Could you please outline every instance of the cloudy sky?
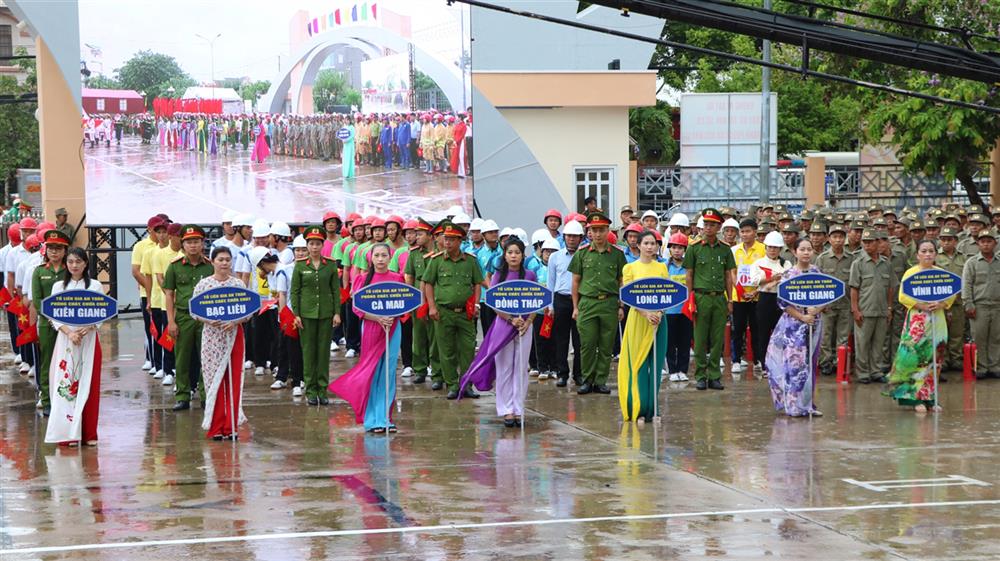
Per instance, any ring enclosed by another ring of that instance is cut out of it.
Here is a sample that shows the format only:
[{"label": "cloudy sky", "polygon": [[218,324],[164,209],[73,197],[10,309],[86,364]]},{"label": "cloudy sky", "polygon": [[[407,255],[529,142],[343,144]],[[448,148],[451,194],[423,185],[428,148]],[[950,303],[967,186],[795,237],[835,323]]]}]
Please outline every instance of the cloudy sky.
[{"label": "cloudy sky", "polygon": [[[289,62],[288,22],[296,11],[305,10],[313,17],[364,2],[324,0],[80,0],[81,57],[91,70],[110,75],[137,51],[148,49],[175,57],[183,69],[201,83],[211,79],[211,56],[207,42],[197,38],[198,34],[208,38],[221,34],[214,47],[215,79],[248,76],[254,79],[272,79],[279,69],[287,69]],[[447,8],[445,0],[376,0],[378,7],[411,17],[414,31],[439,26],[443,20],[458,21],[456,8]],[[99,47],[103,53],[100,58],[94,58],[84,44]],[[460,37],[456,35],[453,42],[459,43]]]}]

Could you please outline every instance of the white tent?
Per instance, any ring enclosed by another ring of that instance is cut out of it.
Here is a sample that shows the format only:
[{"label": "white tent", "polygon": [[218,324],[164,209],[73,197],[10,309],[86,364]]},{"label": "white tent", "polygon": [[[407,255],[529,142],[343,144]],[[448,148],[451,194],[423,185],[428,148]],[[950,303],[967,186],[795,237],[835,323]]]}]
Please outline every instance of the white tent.
[{"label": "white tent", "polygon": [[243,113],[245,109],[243,100],[235,90],[231,88],[217,87],[193,86],[186,89],[182,98],[186,100],[191,99],[218,99],[223,101],[223,113]]}]

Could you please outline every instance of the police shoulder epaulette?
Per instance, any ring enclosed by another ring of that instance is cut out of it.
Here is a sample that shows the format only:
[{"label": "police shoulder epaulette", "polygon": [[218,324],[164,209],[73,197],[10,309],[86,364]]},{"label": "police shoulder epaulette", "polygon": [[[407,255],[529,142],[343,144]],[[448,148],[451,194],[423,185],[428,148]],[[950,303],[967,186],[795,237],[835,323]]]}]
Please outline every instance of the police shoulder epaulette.
[{"label": "police shoulder epaulette", "polygon": [[307,256],[303,256],[305,257],[298,258],[294,261],[299,262],[304,262],[308,261],[309,257]]},{"label": "police shoulder epaulette", "polygon": [[182,260],[183,258],[184,260],[184,255],[180,255],[171,260],[171,263],[174,263]]}]

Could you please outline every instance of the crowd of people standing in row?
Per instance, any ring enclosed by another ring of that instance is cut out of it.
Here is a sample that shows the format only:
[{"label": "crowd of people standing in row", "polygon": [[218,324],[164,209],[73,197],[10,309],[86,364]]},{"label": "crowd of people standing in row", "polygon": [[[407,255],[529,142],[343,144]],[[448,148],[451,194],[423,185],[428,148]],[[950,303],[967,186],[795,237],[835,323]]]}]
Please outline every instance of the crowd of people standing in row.
[{"label": "crowd of people standing in row", "polygon": [[[819,416],[812,397],[817,378],[836,369],[836,349],[852,338],[857,358],[853,375],[859,383],[889,383],[888,393],[899,403],[923,412],[936,404],[935,359],[945,373],[960,366],[968,318],[971,338],[981,344],[975,369],[977,378],[1000,377],[1000,280],[993,224],[1000,216],[953,207],[931,210],[924,219],[877,206],[852,214],[821,207],[794,217],[779,206],[760,205],[742,214],[731,208],[703,209],[694,225],[680,212],[662,224],[660,215],[621,208],[621,228],[613,232],[611,218],[591,204],[586,215],[547,210],[535,232],[499,227],[494,221],[470,218],[456,206],[442,222],[330,212],[297,234],[286,224],[230,213],[222,218],[223,236],[208,244],[200,226],[176,224],[163,214],[148,219],[148,234],[132,251],[133,274],[140,288],[146,329],[144,370],[174,391],[175,411],[184,411],[198,395],[205,409],[203,426],[214,439],[235,438],[242,415],[242,372],[273,376],[272,390],[292,389],[292,397],[313,406],[328,405],[330,392],[352,404],[359,424],[374,433],[396,432],[391,416],[396,394],[396,366],[402,362],[401,376],[446,392],[448,399],[478,398],[478,391],[495,390],[497,412],[507,426],[520,425],[530,375],[565,388],[572,377],[577,394],[608,394],[612,360],[617,357],[617,388],[623,419],[641,423],[654,418],[661,381],[686,382],[693,354],[696,390],[721,390],[725,325],[732,325],[730,359],[734,375],[752,367],[768,379],[775,408],[791,416]],[[50,294],[56,280],[88,286],[85,252],[69,249],[69,239],[57,230],[44,229],[40,240],[28,223],[10,231],[11,244],[3,249],[6,287],[31,310],[27,325],[10,312],[12,343],[29,370],[35,365],[42,409],[71,407],[58,373],[83,384],[73,365],[90,364],[89,395],[98,395],[100,345],[80,346],[94,330],[75,330],[37,317],[36,303]],[[217,286],[247,287],[272,304],[241,325],[205,322],[190,315],[190,298]],[[425,305],[409,316],[391,318],[361,313],[352,308],[350,295],[369,284],[386,281],[405,282],[422,290]],[[553,292],[553,304],[538,314],[520,318],[497,313],[484,304],[484,288],[516,278],[540,282]],[[777,300],[777,284],[810,271],[839,277],[849,288],[849,297],[822,308],[804,308]],[[620,286],[649,276],[676,280],[688,286],[691,298],[661,313],[631,310],[618,299]],[[938,304],[918,303],[898,290],[904,277],[935,266],[963,276],[962,294]],[[330,354],[343,348],[345,358],[358,358],[348,371],[330,382]],[[38,341],[14,344],[20,332],[37,324]],[[75,432],[76,440],[96,440],[96,434]]]},{"label": "crowd of people standing in row", "polygon": [[272,155],[329,161],[343,160],[347,150],[347,158],[355,164],[394,169],[420,168],[424,173],[451,173],[463,177],[472,173],[472,113],[470,107],[467,112],[455,114],[434,111],[384,114],[325,114],[303,115],[267,114],[199,114],[177,113],[170,116],[94,114],[83,117],[83,131],[86,144],[93,148],[121,143],[123,135],[130,132],[141,136],[143,144],[154,144],[164,149],[195,152],[210,155],[227,154],[231,151],[251,151],[252,162],[262,162]]}]

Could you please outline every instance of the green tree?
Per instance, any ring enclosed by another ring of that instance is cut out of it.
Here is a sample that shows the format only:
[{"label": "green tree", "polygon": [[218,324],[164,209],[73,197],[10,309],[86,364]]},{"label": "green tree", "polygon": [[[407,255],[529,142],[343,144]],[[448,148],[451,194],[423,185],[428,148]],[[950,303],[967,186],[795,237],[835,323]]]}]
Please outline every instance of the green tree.
[{"label": "green tree", "polygon": [[[18,61],[18,66],[28,74],[23,84],[18,84],[17,79],[11,76],[0,76],[0,123],[4,123],[0,128],[0,177],[5,185],[5,191],[9,192],[18,168],[26,168],[31,169],[40,167],[40,157],[38,123],[35,114],[37,103],[21,101],[22,98],[35,92],[37,81],[34,60],[25,59]],[[15,54],[20,56],[27,53],[20,47]]]},{"label": "green tree", "polygon": [[243,84],[238,90],[242,99],[256,102],[259,95],[262,95],[268,91],[271,85],[270,81],[264,80],[259,81],[253,81]]},{"label": "green tree", "polygon": [[679,147],[672,135],[672,121],[671,117],[672,109],[667,103],[658,100],[655,106],[634,108],[629,110],[629,135],[636,141],[639,150],[638,159],[641,163],[667,165],[673,164],[679,157]]},{"label": "green tree", "polygon": [[333,105],[352,105],[361,106],[361,96],[359,92],[350,87],[344,74],[339,71],[331,69],[322,69],[317,75],[313,89],[313,95],[314,107],[319,111],[325,111]]},{"label": "green tree", "polygon": [[150,100],[156,97],[167,97],[166,89],[172,85],[181,93],[175,92],[175,97],[183,92],[179,86],[189,82],[195,84],[172,56],[146,50],[138,52],[120,68],[115,69],[116,75],[123,88],[146,93],[147,107]]},{"label": "green tree", "polygon": [[102,89],[121,89],[121,85],[118,81],[111,77],[106,76],[102,74],[92,74],[90,77],[85,79],[85,84],[87,88]]}]

